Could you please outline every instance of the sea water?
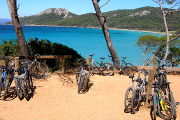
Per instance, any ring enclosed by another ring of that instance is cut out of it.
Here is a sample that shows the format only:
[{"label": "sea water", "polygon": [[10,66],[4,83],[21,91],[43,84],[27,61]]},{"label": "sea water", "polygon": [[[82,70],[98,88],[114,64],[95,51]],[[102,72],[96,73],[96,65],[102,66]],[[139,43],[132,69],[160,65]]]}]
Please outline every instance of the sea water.
[{"label": "sea water", "polygon": [[[52,42],[60,43],[66,45],[71,48],[72,48],[82,55],[82,56],[86,58],[87,56],[91,54],[95,54],[94,59],[100,62],[99,57],[104,57],[107,59],[104,61],[109,61],[108,57],[109,53],[104,36],[101,29],[93,28],[89,28],[67,27],[61,27],[39,26],[23,26],[23,29],[26,40],[37,37],[39,39],[46,39],[51,41]],[[136,44],[140,36],[147,35],[151,35],[162,36],[162,34],[153,33],[147,32],[136,31],[118,30],[110,30],[110,35],[112,39],[112,42],[120,58],[125,57],[127,57],[126,61],[131,63],[135,65],[143,65],[143,58],[144,60],[142,49],[138,46]],[[3,40],[9,40],[16,39],[16,36],[13,25],[0,25],[0,38],[1,44]]]}]

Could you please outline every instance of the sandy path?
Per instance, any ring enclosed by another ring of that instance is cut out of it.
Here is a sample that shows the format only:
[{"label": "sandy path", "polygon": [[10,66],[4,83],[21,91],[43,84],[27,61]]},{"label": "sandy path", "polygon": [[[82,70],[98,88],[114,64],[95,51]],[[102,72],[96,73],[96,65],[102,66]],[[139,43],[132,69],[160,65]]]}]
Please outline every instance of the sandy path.
[{"label": "sandy path", "polygon": [[[124,103],[124,95],[127,88],[130,84],[131,80],[126,76],[122,76],[118,75],[106,77],[97,75],[90,77],[93,85],[87,94],[77,94],[77,86],[70,87],[65,85],[63,86],[58,75],[54,75],[46,81],[35,81],[35,85],[37,86],[36,93],[34,96],[29,102],[25,100],[19,101],[19,99],[17,98],[11,101],[0,101],[0,120],[150,120],[149,109],[145,108],[141,108],[137,114],[128,114],[123,112],[124,106],[123,101]],[[180,101],[180,92],[179,88],[180,82],[180,76],[172,76],[168,76],[168,77],[172,84],[171,85],[176,101]],[[178,119],[176,120],[180,120],[180,106],[178,106]],[[70,77],[74,79],[74,75]]]}]

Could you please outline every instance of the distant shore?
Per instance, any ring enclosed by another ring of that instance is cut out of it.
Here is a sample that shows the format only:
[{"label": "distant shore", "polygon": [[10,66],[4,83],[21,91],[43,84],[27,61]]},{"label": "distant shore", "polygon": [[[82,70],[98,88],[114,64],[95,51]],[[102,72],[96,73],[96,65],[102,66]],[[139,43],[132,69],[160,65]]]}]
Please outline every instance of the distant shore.
[{"label": "distant shore", "polygon": [[[92,28],[101,29],[101,27],[86,27],[72,26],[64,26],[50,25],[39,25],[31,24],[27,24],[22,26],[41,26],[54,27],[69,27],[82,28]],[[119,30],[132,31],[146,32],[152,33],[165,34],[164,32],[151,31],[143,30],[138,30],[128,29],[114,28],[109,27],[110,30]],[[6,25],[13,25],[11,24],[3,24]]]}]

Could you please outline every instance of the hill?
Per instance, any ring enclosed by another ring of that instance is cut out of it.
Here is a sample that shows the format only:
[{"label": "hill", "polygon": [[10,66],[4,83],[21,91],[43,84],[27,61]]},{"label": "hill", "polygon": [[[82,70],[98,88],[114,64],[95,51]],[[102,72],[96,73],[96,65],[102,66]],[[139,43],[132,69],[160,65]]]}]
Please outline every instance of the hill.
[{"label": "hill", "polygon": [[36,15],[30,16],[21,17],[20,20],[21,23],[24,24],[28,24],[43,25],[54,25],[54,22],[60,20],[67,18],[70,18],[76,16],[76,15],[68,11],[66,10],[68,9],[62,8],[51,8],[47,9],[41,12]]},{"label": "hill", "polygon": [[[106,12],[104,13],[107,18],[108,26],[111,27],[116,28],[144,30],[163,31],[164,31],[163,19],[161,17],[161,12],[159,8],[153,7],[144,7],[140,8],[134,9],[129,9],[117,10]],[[61,12],[61,14],[54,12],[53,8],[49,8],[51,9],[46,10],[40,14],[34,15],[35,16],[22,17],[20,20],[22,24],[26,24],[45,25],[51,25],[68,26],[89,27],[98,27],[100,26],[98,21],[94,13],[89,13],[81,15],[76,15],[72,13],[65,10],[67,12]],[[170,30],[174,30],[174,31],[180,28],[180,21],[179,23],[180,17],[179,11],[178,13],[174,14],[168,18],[168,25]]]},{"label": "hill", "polygon": [[0,24],[5,24],[6,22],[10,22],[11,20],[10,19],[6,19],[0,18]]}]

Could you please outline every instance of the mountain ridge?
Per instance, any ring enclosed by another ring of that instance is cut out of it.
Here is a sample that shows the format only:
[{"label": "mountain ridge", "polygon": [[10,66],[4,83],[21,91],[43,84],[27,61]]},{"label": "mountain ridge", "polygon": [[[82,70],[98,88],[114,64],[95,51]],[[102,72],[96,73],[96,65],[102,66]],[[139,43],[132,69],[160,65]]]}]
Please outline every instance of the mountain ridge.
[{"label": "mountain ridge", "polygon": [[[107,19],[107,23],[109,27],[113,28],[128,29],[141,30],[160,31],[164,31],[163,19],[159,16],[161,16],[161,12],[159,8],[147,6],[148,7],[144,7],[133,9],[122,9],[105,12],[104,13]],[[99,20],[98,22],[97,18],[94,13],[88,13],[80,15],[77,15],[68,11],[67,9],[63,8],[51,8],[43,11],[36,15],[32,16],[21,17],[20,20],[21,23],[27,25],[33,24],[34,25],[48,25],[67,26],[88,27],[100,27]],[[173,14],[169,19],[168,17],[168,23],[169,29],[175,31],[180,28],[180,22],[177,20],[180,20],[180,14],[176,13],[177,14]]]}]

